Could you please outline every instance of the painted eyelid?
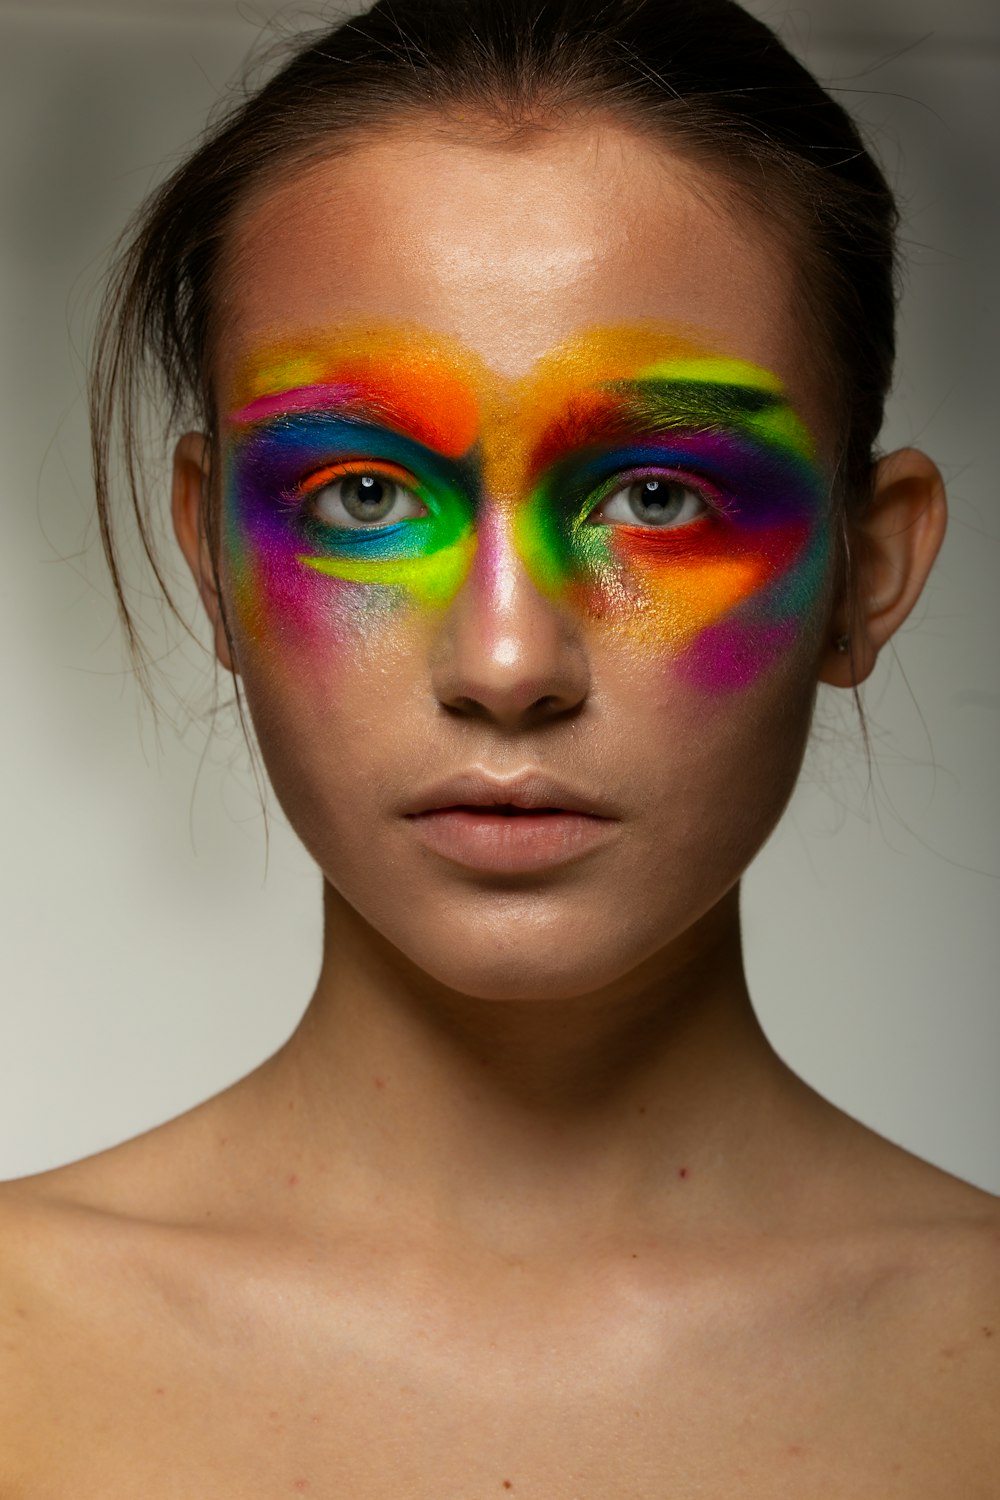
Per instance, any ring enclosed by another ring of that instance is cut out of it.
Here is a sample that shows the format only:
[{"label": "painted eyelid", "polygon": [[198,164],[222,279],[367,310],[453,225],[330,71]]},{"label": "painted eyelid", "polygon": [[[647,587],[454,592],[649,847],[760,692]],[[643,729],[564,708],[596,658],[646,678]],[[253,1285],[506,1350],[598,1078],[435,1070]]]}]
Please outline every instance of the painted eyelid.
[{"label": "painted eyelid", "polygon": [[423,498],[423,487],[414,474],[400,466],[386,460],[373,460],[365,458],[339,460],[311,472],[288,491],[290,498],[303,500],[342,479],[359,474],[369,474],[375,477],[384,477]]},{"label": "painted eyelid", "polygon": [[277,482],[274,490],[287,503],[293,503],[317,487],[317,477],[340,467],[358,465],[375,472],[383,472],[425,498],[434,498],[437,493],[464,487],[462,476],[454,473],[455,463],[405,433],[345,414],[312,407],[262,424],[256,435],[254,467],[268,466]]}]

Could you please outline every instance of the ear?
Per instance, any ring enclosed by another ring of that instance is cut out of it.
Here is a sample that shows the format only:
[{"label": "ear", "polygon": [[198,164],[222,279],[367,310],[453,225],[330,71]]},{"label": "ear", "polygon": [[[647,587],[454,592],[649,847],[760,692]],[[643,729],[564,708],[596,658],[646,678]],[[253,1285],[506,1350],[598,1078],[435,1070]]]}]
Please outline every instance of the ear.
[{"label": "ear", "polygon": [[947,524],[947,502],[942,478],[935,464],[923,452],[905,447],[883,458],[876,467],[872,499],[863,516],[851,526],[852,573],[851,596],[841,600],[833,618],[830,642],[821,659],[819,680],[841,687],[851,687],[864,681],[871,673],[881,649],[904,622],[917,601],[942,542]]},{"label": "ear", "polygon": [[208,438],[202,433],[188,432],[181,437],[176,446],[173,460],[172,509],[173,524],[179,544],[194,577],[201,599],[213,628],[215,652],[222,666],[232,672],[236,672],[223,624],[222,606],[214,577],[206,529],[206,488],[208,483],[210,450]]}]

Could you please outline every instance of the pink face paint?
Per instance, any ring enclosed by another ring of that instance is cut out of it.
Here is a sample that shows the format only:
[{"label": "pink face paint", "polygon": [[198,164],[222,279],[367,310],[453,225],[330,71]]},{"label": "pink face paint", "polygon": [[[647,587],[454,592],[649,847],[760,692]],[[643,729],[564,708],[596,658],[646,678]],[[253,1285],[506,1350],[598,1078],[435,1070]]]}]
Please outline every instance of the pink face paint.
[{"label": "pink face paint", "polygon": [[[645,327],[590,331],[551,353],[516,383],[505,380],[452,342],[413,330],[358,330],[266,355],[244,374],[227,434],[227,553],[243,628],[257,638],[315,641],[322,650],[407,608],[445,609],[466,584],[482,597],[482,630],[503,629],[505,574],[523,563],[539,590],[638,652],[664,657],[672,670],[706,693],[728,693],[749,685],[797,640],[825,585],[830,555],[827,493],[808,433],[773,376],[747,363],[707,353],[667,331]],[[370,493],[400,495],[399,518],[370,524],[336,516],[341,494],[362,482]]]},{"label": "pink face paint", "polygon": [[[704,691],[725,693],[747,686],[796,641],[825,584],[829,553],[826,487],[815,463],[811,438],[773,376],[751,365],[678,346],[658,358],[635,330],[625,330],[576,347],[562,353],[542,405],[552,412],[531,455],[534,482],[519,515],[519,547],[540,587],[556,597],[571,597],[642,651],[669,652],[675,670]],[[623,500],[630,488],[676,498],[686,493],[691,517],[674,522],[661,504],[662,525],[630,519]],[[583,392],[572,393],[574,366],[583,366],[588,382]],[[617,505],[615,524],[607,513]],[[558,387],[570,387],[560,401]]]},{"label": "pink face paint", "polygon": [[[467,571],[474,547],[468,466],[463,457],[475,440],[479,414],[471,384],[429,343],[401,333],[368,331],[326,346],[320,343],[264,353],[243,375],[236,394],[243,398],[227,426],[226,518],[227,549],[240,621],[252,638],[313,640],[324,649],[414,598],[427,606],[448,602]],[[410,513],[405,524],[337,526],[314,507],[320,491],[332,496],[353,475],[411,502],[401,507]]]}]

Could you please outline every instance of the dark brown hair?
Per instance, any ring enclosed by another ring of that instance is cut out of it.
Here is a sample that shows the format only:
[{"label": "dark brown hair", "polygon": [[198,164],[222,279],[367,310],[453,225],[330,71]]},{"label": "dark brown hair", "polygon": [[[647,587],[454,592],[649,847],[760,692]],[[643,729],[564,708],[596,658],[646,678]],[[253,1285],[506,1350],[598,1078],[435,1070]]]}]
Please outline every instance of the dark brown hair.
[{"label": "dark brown hair", "polygon": [[[896,207],[891,191],[851,119],[766,26],[731,0],[379,0],[366,14],[306,40],[264,86],[238,104],[148,201],[131,228],[107,286],[92,369],[91,404],[95,476],[101,533],[133,656],[142,672],[138,632],[126,602],[110,496],[113,453],[120,451],[123,477],[144,554],[172,609],[175,604],[157,556],[156,530],[142,476],[140,407],[152,396],[161,422],[197,424],[215,438],[210,378],[212,315],[223,249],[234,214],[278,167],[334,153],[415,111],[441,120],[469,111],[513,142],[529,128],[597,110],[615,115],[712,168],[713,181],[794,248],[798,294],[826,376],[841,435],[837,477],[846,539],[851,515],[865,504],[894,356]],[[206,531],[213,550],[218,529],[210,509]]]}]

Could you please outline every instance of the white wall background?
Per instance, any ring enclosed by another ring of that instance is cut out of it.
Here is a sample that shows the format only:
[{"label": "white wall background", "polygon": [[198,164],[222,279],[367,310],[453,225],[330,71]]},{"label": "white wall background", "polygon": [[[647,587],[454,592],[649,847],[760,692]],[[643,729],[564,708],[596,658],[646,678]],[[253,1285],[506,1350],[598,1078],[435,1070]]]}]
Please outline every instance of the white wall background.
[{"label": "white wall background", "polygon": [[[102,257],[131,210],[195,134],[274,8],[257,0],[28,0],[0,5],[0,649],[3,727],[0,787],[0,1177],[34,1171],[92,1152],[175,1114],[251,1069],[291,1031],[309,995],[319,956],[319,879],[274,809],[267,871],[261,819],[233,734],[204,755],[206,723],[178,708],[157,737],[127,671],[91,515],[81,362]],[[875,733],[875,782],[870,788],[848,705],[824,698],[821,731],[793,806],[747,882],[746,915],[751,981],[762,1019],[780,1052],[818,1089],[892,1139],[982,1185],[1000,1191],[1000,864],[999,498],[997,485],[998,357],[1000,10],[989,0],[780,0],[755,6],[874,129],[904,201],[910,262],[900,371],[885,443],[919,442],[941,462],[952,488],[953,527],[927,600],[866,695]],[[169,661],[180,694],[209,702],[206,668],[190,645]]]}]

